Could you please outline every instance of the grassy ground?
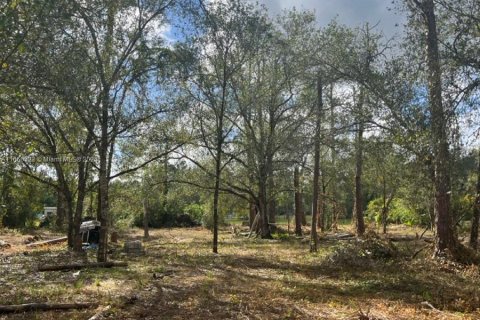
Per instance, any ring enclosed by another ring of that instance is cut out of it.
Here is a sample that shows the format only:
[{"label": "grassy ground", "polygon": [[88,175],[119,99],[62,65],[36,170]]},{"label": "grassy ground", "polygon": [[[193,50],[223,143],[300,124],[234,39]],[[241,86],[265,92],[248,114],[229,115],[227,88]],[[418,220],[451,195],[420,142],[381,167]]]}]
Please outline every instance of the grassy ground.
[{"label": "grassy ground", "polygon": [[[103,306],[112,306],[102,319],[369,319],[480,319],[480,272],[477,266],[463,266],[430,260],[428,243],[419,240],[390,243],[377,239],[362,242],[342,240],[321,240],[319,252],[314,254],[308,253],[308,242],[294,237],[283,236],[275,240],[247,239],[226,229],[220,234],[220,252],[217,256],[210,252],[211,233],[203,228],[151,230],[151,240],[144,242],[146,254],[139,257],[127,257],[121,253],[121,247],[114,248],[112,259],[129,261],[129,268],[121,268],[58,272],[36,272],[36,266],[43,264],[58,264],[79,260],[94,260],[94,251],[82,257],[73,256],[61,245],[28,251],[20,242],[25,236],[17,234],[0,234],[0,239],[9,239],[14,246],[0,253],[0,304],[14,304],[32,302],[98,302]],[[43,312],[0,315],[0,319],[87,319],[99,310],[90,309],[81,311]],[[420,234],[421,230],[406,228],[395,228],[392,232],[397,235]],[[141,230],[133,230],[121,237],[121,241],[130,238],[141,238]]]}]

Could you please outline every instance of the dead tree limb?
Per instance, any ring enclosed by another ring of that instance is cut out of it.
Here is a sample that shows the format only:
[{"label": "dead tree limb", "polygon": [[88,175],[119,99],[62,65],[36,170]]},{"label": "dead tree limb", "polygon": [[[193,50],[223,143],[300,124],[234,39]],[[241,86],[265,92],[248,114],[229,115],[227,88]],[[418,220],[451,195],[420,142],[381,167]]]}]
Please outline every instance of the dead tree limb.
[{"label": "dead tree limb", "polygon": [[260,213],[259,215],[258,211],[254,219],[254,220],[250,229],[250,234],[249,232],[248,238],[250,238],[254,230],[255,232],[258,228],[260,217]]},{"label": "dead tree limb", "polygon": [[67,241],[67,237],[60,237],[62,238],[58,238],[44,241],[27,244],[26,247],[29,248],[39,247],[39,246],[55,244],[65,242]]},{"label": "dead tree limb", "polygon": [[80,264],[54,265],[39,266],[37,271],[54,271],[73,270],[77,270],[85,268],[101,268],[122,267],[126,267],[129,265],[125,262],[116,262],[110,261],[108,262],[102,262],[92,263]]},{"label": "dead tree limb", "polygon": [[63,309],[61,310],[72,309],[82,309],[94,307],[98,307],[98,303],[28,303],[30,304],[10,305],[0,305],[0,314],[8,313],[23,312],[40,310],[45,311]]}]

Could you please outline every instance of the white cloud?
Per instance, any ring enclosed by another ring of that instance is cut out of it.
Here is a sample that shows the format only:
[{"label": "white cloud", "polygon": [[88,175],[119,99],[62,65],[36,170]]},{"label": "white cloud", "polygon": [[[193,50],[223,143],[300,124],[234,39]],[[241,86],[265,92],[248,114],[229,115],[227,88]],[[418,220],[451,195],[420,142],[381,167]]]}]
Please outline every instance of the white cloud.
[{"label": "white cloud", "polygon": [[338,21],[352,27],[359,26],[368,21],[372,25],[379,23],[378,30],[383,32],[388,38],[401,32],[401,27],[405,19],[403,15],[393,10],[388,10],[391,5],[391,1],[379,0],[299,0],[295,1],[287,0],[259,0],[260,3],[265,5],[271,14],[275,15],[280,13],[285,9],[290,9],[294,7],[301,10],[315,10],[318,21],[323,26],[327,24],[338,15]]}]

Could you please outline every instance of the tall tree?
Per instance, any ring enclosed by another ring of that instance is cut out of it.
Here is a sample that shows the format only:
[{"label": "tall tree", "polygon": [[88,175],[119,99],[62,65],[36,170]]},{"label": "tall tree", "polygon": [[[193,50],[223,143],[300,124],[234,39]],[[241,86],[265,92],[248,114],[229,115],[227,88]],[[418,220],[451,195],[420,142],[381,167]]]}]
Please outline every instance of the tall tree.
[{"label": "tall tree", "polygon": [[435,191],[435,202],[434,204],[436,225],[435,242],[435,255],[440,255],[447,249],[455,250],[456,242],[453,229],[453,222],[450,207],[450,195],[451,191],[449,171],[450,171],[449,148],[447,118],[443,104],[442,97],[442,75],[440,58],[439,53],[439,45],[436,16],[435,13],[435,5],[433,0],[412,0],[408,2],[412,11],[416,14],[421,16],[423,26],[426,31],[426,45],[427,75],[429,94],[429,103],[431,118],[431,134],[433,150],[434,177]]},{"label": "tall tree", "polygon": [[473,208],[473,213],[471,223],[470,237],[469,244],[473,249],[477,249],[478,245],[478,234],[480,215],[480,149],[476,152],[478,152],[477,173],[476,171],[477,177],[476,187],[475,189],[476,193]]},{"label": "tall tree", "polygon": [[319,203],[318,199],[320,191],[320,184],[319,180],[320,176],[320,156],[321,134],[321,128],[323,109],[323,85],[322,80],[319,74],[317,81],[317,104],[315,110],[315,124],[314,147],[314,156],[313,187],[312,214],[311,231],[310,248],[310,252],[316,252],[317,250],[318,237],[317,232],[317,223],[319,207]]}]

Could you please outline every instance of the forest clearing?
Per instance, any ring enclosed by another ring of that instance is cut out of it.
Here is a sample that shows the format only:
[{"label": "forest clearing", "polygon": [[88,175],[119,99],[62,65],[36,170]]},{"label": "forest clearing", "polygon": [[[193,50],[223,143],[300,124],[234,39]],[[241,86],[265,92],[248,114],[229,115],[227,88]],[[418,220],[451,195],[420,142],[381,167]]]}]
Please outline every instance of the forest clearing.
[{"label": "forest clearing", "polygon": [[[64,251],[64,245],[55,245],[48,249],[25,250],[21,245],[3,253],[0,268],[0,300],[5,303],[16,304],[40,301],[71,302],[96,302],[100,307],[71,311],[47,311],[0,315],[0,319],[87,319],[106,306],[111,307],[99,319],[354,319],[480,319],[479,287],[480,277],[478,266],[463,266],[446,262],[436,262],[423,252],[415,253],[427,244],[423,239],[391,242],[396,251],[384,250],[385,242],[379,239],[365,240],[381,243],[381,245],[358,245],[356,240],[321,240],[318,253],[305,254],[309,244],[292,235],[270,240],[254,239],[232,234],[230,228],[220,231],[221,252],[217,255],[211,253],[211,233],[203,228],[151,229],[151,238],[145,242],[146,254],[128,259],[128,268],[98,269],[84,269],[80,271],[61,271],[39,272],[35,269],[40,265],[55,262],[67,263],[73,256]],[[416,236],[422,229],[400,226],[394,226],[391,236]],[[142,238],[142,231],[138,229],[125,234],[125,238]],[[126,259],[117,252],[110,257],[115,260]],[[423,236],[431,240],[431,233]],[[90,251],[87,258],[94,260]]]}]

